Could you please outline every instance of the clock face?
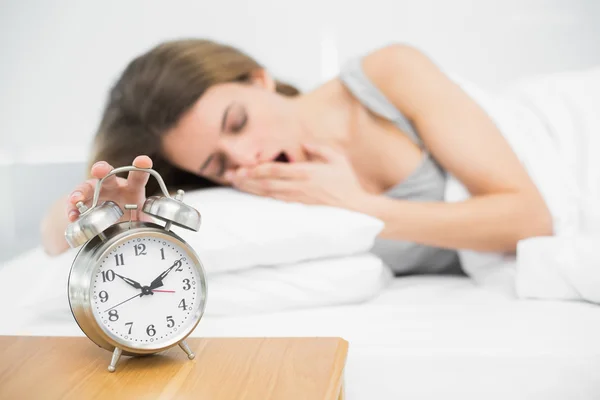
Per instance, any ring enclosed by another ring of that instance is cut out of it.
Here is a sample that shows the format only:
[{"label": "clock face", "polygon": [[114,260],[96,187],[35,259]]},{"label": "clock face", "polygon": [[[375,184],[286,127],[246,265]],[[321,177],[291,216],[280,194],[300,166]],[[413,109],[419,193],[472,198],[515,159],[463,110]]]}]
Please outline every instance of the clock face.
[{"label": "clock face", "polygon": [[115,340],[134,348],[160,348],[185,334],[195,327],[202,311],[204,297],[202,276],[196,265],[197,261],[195,257],[190,255],[179,241],[153,235],[138,236],[123,240],[111,248],[99,262],[92,279],[90,291],[93,314],[101,328]]}]

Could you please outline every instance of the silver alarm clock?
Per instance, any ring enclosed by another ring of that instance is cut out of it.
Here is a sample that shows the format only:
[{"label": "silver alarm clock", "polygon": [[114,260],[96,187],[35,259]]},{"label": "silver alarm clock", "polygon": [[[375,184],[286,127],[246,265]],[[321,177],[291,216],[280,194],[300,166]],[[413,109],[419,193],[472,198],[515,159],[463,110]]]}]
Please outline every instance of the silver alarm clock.
[{"label": "silver alarm clock", "polygon": [[[191,360],[195,357],[185,340],[196,327],[203,315],[207,296],[207,285],[203,266],[196,252],[180,237],[170,230],[173,225],[196,231],[200,228],[201,216],[197,210],[182,202],[184,192],[180,190],[171,198],[160,175],[154,170],[127,166],[115,169],[97,183],[91,205],[88,209],[82,202],[77,204],[81,216],[66,228],[65,237],[70,246],[75,248],[83,245],[73,261],[68,280],[68,299],[73,316],[85,335],[100,347],[113,352],[108,370],[114,372],[121,355],[146,355],[160,352],[178,344]],[[155,223],[132,220],[132,215],[137,209],[137,205],[124,205],[130,213],[129,221],[119,222],[124,213],[116,203],[109,201],[97,204],[103,181],[112,175],[129,171],[147,172],[157,179],[163,195],[148,197],[141,211],[163,222],[164,226]]]}]

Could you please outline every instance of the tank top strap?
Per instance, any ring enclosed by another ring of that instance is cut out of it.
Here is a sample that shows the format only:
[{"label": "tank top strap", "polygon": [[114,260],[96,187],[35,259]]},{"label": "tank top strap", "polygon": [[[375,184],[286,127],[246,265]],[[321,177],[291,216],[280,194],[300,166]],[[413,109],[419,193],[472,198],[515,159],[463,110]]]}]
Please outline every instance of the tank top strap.
[{"label": "tank top strap", "polygon": [[372,112],[392,122],[401,130],[406,133],[413,142],[422,147],[422,141],[411,123],[389,100],[371,81],[364,72],[362,65],[362,58],[358,57],[349,60],[342,66],[339,77],[342,82],[348,89],[361,103],[364,106]]}]

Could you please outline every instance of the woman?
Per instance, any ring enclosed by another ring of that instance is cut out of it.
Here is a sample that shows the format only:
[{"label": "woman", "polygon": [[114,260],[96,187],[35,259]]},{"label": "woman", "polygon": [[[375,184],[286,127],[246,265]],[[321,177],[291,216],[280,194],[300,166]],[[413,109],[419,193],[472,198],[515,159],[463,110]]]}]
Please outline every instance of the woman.
[{"label": "woman", "polygon": [[[169,187],[201,187],[209,184],[230,185],[243,191],[284,200],[341,207],[376,216],[385,222],[385,228],[374,250],[398,273],[454,271],[458,266],[455,249],[513,252],[519,239],[553,233],[552,219],[545,201],[500,131],[480,106],[418,50],[404,45],[389,45],[348,63],[339,76],[305,95],[274,79],[261,65],[237,49],[207,40],[185,40],[163,43],[132,61],[111,91],[95,141],[90,169],[91,179],[81,184],[68,197],[66,215],[63,198],[51,211],[42,225],[45,249],[53,255],[67,249],[63,236],[65,225],[79,216],[75,203],[92,199],[94,182],[115,167],[133,164],[140,167],[157,169]],[[157,190],[146,174],[133,172],[125,177],[107,179],[101,197],[124,203],[142,203],[146,195]],[[444,203],[446,175],[454,175],[473,197],[462,202]]]}]

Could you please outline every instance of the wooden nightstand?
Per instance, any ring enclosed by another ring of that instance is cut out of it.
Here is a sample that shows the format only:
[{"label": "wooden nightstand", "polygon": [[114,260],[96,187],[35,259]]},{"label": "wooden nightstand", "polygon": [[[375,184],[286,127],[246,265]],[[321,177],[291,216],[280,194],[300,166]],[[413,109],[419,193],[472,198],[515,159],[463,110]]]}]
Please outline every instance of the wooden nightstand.
[{"label": "wooden nightstand", "polygon": [[177,346],[159,355],[139,358],[122,358],[114,374],[106,371],[112,353],[99,348],[85,337],[28,337],[0,336],[0,399],[123,399],[279,399],[292,400],[343,399],[343,373],[349,344],[344,339],[335,338],[189,338],[188,343],[197,356],[191,362]]}]

